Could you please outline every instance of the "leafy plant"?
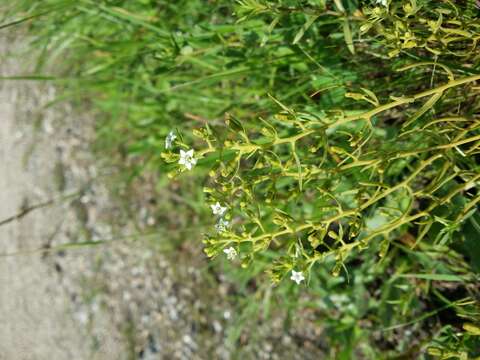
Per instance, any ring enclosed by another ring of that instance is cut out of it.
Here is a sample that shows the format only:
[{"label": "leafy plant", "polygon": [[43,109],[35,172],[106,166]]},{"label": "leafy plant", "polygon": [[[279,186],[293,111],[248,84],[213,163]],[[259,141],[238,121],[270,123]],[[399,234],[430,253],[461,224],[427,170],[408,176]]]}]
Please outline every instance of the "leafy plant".
[{"label": "leafy plant", "polygon": [[[476,1],[403,0],[399,1],[314,0],[170,1],[22,1],[16,3],[11,14],[21,14],[8,23],[30,22],[35,45],[42,49],[35,76],[61,57],[58,82],[66,98],[84,104],[87,100],[99,111],[97,148],[123,167],[127,180],[153,176],[159,190],[168,186],[164,174],[174,179],[177,190],[186,200],[183,224],[195,215],[200,227],[211,226],[204,239],[206,255],[217,258],[215,269],[226,272],[236,295],[246,300],[237,302],[238,319],[228,333],[233,348],[244,328],[255,328],[257,318],[285,317],[287,330],[294,315],[311,314],[314,320],[304,321],[322,331],[327,343],[318,345],[333,358],[465,358],[479,356],[479,338],[478,235],[480,231],[478,207],[480,123],[479,96],[480,65],[477,44],[480,37],[480,23]],[[204,198],[197,193],[203,188]]]}]

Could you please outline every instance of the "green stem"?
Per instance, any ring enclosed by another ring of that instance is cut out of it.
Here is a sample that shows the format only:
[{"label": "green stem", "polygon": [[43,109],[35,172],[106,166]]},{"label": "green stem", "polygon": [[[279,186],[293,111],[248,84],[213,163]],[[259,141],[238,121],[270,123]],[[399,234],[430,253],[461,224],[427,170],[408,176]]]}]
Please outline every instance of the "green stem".
[{"label": "green stem", "polygon": [[333,123],[328,126],[330,128],[342,124],[358,120],[369,120],[375,115],[398,106],[411,103],[416,101],[422,98],[434,95],[440,93],[442,93],[451,88],[472,82],[480,80],[480,75],[475,75],[448,82],[441,86],[431,89],[422,92],[412,96],[408,97],[404,97],[389,103],[380,106],[368,111],[364,112],[360,114],[346,117]]}]

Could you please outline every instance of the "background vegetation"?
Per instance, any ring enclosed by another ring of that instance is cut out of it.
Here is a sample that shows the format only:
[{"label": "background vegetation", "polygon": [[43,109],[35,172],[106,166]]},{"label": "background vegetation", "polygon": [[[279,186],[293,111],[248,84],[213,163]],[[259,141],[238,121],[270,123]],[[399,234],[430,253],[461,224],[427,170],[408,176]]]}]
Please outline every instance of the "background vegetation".
[{"label": "background vegetation", "polygon": [[[318,345],[332,358],[420,358],[463,359],[480,357],[479,217],[480,73],[480,21],[477,1],[249,0],[238,1],[84,0],[15,1],[5,18],[4,27],[26,22],[33,37],[31,46],[39,51],[35,73],[19,76],[56,81],[64,94],[58,100],[98,109],[96,150],[120,168],[116,190],[120,195],[131,189],[140,198],[146,183],[154,187],[158,201],[154,206],[157,218],[176,245],[204,240],[206,253],[214,259],[214,272],[223,273],[236,285],[236,320],[228,339],[234,346],[245,328],[254,329],[258,320],[284,311],[286,332],[298,313],[311,312],[311,323],[323,330]],[[218,202],[227,207],[228,230],[216,232],[210,206]],[[179,163],[179,150],[194,149],[197,163],[190,172]],[[299,286],[290,280],[291,270],[302,271],[307,280]],[[232,262],[225,261],[223,250],[232,246],[238,255]],[[165,138],[172,130],[177,137],[171,149],[165,149]]]}]

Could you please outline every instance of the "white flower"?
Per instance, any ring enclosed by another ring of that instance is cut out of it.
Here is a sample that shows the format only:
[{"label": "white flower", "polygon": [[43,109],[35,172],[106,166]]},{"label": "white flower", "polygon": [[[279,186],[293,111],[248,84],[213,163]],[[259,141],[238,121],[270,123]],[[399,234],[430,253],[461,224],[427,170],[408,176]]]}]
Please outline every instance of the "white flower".
[{"label": "white flower", "polygon": [[196,165],[197,161],[198,160],[194,158],[194,150],[192,149],[187,151],[181,150],[180,151],[180,157],[179,164],[183,165],[189,170],[191,170],[194,165]]},{"label": "white flower", "polygon": [[223,216],[227,209],[226,207],[222,207],[218,201],[216,204],[212,205],[210,205],[213,213],[215,215]]},{"label": "white flower", "polygon": [[227,259],[229,260],[233,260],[235,259],[237,255],[237,251],[232,247],[230,247],[228,248],[223,250],[224,253],[227,254]]},{"label": "white flower", "polygon": [[216,231],[218,232],[222,232],[226,231],[227,227],[229,226],[229,222],[228,221],[223,219],[224,218],[220,218],[215,226]]},{"label": "white flower", "polygon": [[166,149],[170,149],[172,146],[173,142],[177,137],[173,131],[170,131],[170,132],[165,139],[165,147]]},{"label": "white flower", "polygon": [[382,5],[386,7],[388,7],[388,0],[376,0],[376,4],[378,4]]},{"label": "white flower", "polygon": [[294,270],[292,270],[292,274],[290,279],[296,282],[298,286],[301,282],[305,280],[305,278],[302,272],[298,272]]}]

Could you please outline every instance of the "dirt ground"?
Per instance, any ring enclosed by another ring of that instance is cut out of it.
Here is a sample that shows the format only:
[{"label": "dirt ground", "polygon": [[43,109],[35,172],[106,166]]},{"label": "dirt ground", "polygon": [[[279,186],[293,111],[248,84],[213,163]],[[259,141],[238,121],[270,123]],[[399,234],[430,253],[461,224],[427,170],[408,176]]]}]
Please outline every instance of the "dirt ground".
[{"label": "dirt ground", "polygon": [[[78,231],[79,219],[71,202],[78,195],[66,200],[61,198],[70,193],[75,193],[88,176],[88,169],[77,167],[77,176],[71,176],[75,180],[66,185],[63,161],[74,151],[82,150],[82,143],[69,128],[58,126],[60,114],[41,107],[56,96],[54,86],[36,82],[16,81],[0,81],[0,221],[24,213],[21,217],[0,226],[0,349],[0,360],[19,359],[58,359],[121,358],[122,346],[111,337],[93,352],[85,326],[85,319],[72,300],[71,285],[59,273],[67,271],[73,274],[83,270],[80,265],[90,263],[93,249],[75,251],[76,268],[62,270],[61,265],[46,252],[40,250],[49,248],[52,243],[58,244],[69,243]],[[18,75],[23,69],[19,64],[18,54],[24,54],[17,37],[7,37],[4,32],[0,32],[0,76]],[[30,212],[24,211],[39,204],[55,202]],[[102,332],[111,333],[106,320]],[[79,165],[78,157],[72,164]]]}]

